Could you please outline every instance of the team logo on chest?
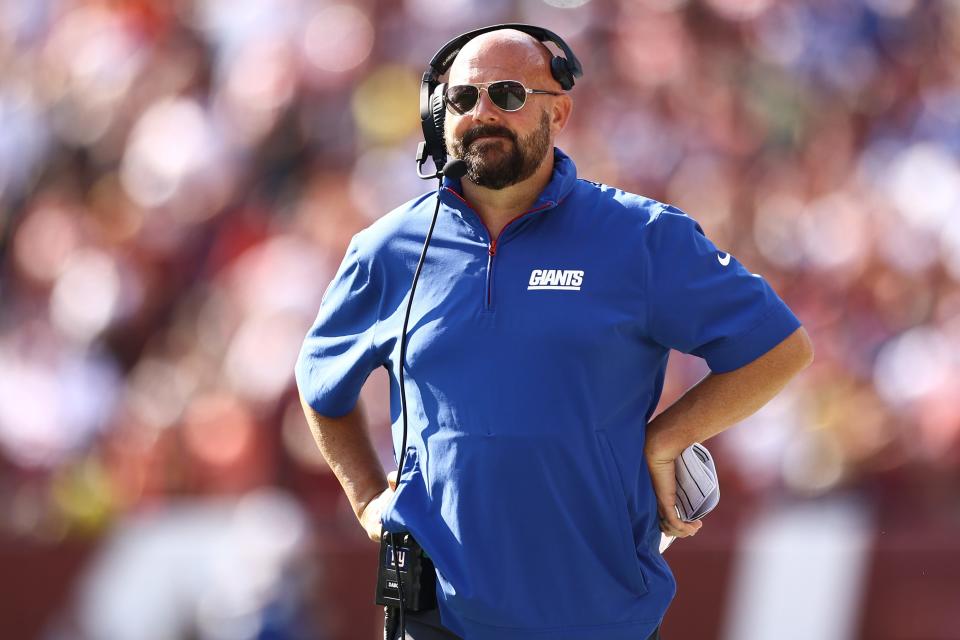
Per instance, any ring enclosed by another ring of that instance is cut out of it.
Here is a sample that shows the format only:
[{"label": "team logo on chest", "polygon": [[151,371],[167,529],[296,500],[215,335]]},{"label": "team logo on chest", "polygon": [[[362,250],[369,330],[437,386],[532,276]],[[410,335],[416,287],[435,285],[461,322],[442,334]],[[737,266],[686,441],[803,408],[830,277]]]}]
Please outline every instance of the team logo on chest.
[{"label": "team logo on chest", "polygon": [[582,270],[573,270],[535,269],[531,272],[528,284],[527,290],[567,290],[580,291],[584,273]]}]

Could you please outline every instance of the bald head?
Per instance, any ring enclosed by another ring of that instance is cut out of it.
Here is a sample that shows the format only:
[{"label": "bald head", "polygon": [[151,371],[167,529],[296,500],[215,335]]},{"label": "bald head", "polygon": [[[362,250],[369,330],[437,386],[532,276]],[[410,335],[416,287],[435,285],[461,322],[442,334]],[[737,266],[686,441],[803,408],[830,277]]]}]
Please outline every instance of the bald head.
[{"label": "bald head", "polygon": [[[514,29],[501,29],[475,37],[464,45],[451,66],[447,83],[451,87],[465,84],[482,85],[472,94],[475,98],[472,105],[460,110],[454,109],[448,104],[444,124],[444,137],[447,147],[456,158],[463,159],[467,165],[467,181],[489,190],[499,190],[533,180],[541,189],[551,175],[553,164],[553,141],[567,123],[572,104],[570,97],[552,76],[550,62],[553,56],[549,49],[529,34]],[[522,97],[519,108],[507,110],[482,90],[491,83],[505,80],[519,81],[531,92]]]},{"label": "bald head", "polygon": [[516,79],[533,86],[548,89],[560,90],[560,86],[550,73],[550,64],[553,54],[544,44],[529,34],[513,29],[503,29],[480,35],[468,42],[458,53],[450,69],[448,83],[453,84],[471,82],[481,82],[504,79]]}]

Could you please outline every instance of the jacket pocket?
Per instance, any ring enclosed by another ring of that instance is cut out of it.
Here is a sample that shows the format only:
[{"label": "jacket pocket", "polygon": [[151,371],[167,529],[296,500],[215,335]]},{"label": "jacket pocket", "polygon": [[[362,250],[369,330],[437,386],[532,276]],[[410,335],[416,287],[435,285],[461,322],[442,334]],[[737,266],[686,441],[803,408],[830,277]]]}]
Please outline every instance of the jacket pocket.
[{"label": "jacket pocket", "polygon": [[615,518],[619,535],[618,543],[621,547],[622,556],[627,564],[628,573],[633,579],[632,585],[638,594],[645,594],[648,590],[639,559],[633,530],[633,526],[628,509],[628,500],[623,487],[622,475],[612,447],[605,431],[597,430],[596,434],[607,477],[609,501]]}]

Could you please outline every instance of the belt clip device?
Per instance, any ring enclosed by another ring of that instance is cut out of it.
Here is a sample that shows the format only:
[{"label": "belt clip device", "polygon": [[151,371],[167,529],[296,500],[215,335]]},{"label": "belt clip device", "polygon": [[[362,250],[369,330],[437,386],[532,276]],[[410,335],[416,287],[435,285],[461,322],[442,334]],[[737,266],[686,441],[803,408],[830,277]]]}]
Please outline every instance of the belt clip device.
[{"label": "belt clip device", "polygon": [[[401,607],[407,611],[420,611],[434,608],[436,604],[436,577],[433,563],[414,539],[410,533],[391,534],[384,530],[381,536],[376,604],[386,606]],[[402,602],[398,585],[399,574],[403,593]]]}]

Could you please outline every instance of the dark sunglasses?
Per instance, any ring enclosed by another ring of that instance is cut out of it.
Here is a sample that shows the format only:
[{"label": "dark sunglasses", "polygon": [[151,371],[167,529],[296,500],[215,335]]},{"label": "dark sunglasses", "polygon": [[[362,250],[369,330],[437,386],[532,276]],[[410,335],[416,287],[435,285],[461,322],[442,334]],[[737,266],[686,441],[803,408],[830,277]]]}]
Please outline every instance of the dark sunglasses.
[{"label": "dark sunglasses", "polygon": [[447,87],[444,93],[444,101],[448,108],[459,116],[469,112],[477,105],[481,91],[486,91],[490,99],[499,109],[509,112],[519,111],[524,105],[528,94],[564,95],[560,92],[538,89],[527,89],[520,81],[510,80],[503,80],[486,83],[452,85]]}]

